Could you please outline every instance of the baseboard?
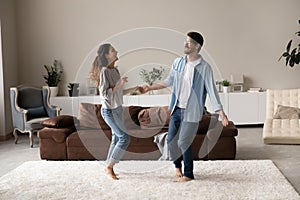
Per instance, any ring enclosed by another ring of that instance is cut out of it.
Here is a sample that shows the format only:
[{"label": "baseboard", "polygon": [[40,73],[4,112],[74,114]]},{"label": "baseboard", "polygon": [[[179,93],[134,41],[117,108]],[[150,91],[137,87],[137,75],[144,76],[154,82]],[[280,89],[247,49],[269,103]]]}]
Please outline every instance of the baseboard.
[{"label": "baseboard", "polygon": [[1,136],[3,135],[0,135],[0,141],[4,141],[9,140],[12,136],[13,138],[13,134],[11,133],[10,133],[6,135]]}]

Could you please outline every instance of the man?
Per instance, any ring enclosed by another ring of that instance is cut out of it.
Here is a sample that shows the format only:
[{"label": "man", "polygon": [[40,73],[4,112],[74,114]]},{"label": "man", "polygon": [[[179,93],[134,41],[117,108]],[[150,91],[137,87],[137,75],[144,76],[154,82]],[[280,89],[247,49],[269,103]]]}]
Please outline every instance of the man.
[{"label": "man", "polygon": [[[147,92],[151,90],[156,90],[171,86],[172,86],[172,95],[169,108],[171,112],[167,141],[171,160],[174,162],[176,170],[176,175],[178,178],[178,182],[184,182],[194,180],[193,167],[193,155],[191,145],[196,134],[199,122],[202,117],[207,93],[209,95],[212,106],[219,115],[221,117],[223,126],[228,126],[228,120],[223,110],[216,88],[211,67],[202,57],[199,53],[204,41],[202,35],[197,32],[189,32],[186,39],[184,49],[185,56],[180,57],[175,59],[169,74],[167,78],[161,83],[150,86],[143,86],[143,92]],[[182,174],[182,160],[184,163],[184,171]]]}]

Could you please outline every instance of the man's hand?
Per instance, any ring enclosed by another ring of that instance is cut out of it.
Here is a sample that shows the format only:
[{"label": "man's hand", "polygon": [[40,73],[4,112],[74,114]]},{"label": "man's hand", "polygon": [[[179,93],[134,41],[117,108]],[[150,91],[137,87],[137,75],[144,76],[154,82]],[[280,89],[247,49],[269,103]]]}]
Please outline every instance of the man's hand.
[{"label": "man's hand", "polygon": [[150,91],[150,87],[147,85],[145,85],[141,87],[140,92],[143,94],[149,91]]},{"label": "man's hand", "polygon": [[228,119],[226,115],[223,110],[220,110],[218,113],[222,120],[222,124],[223,126],[227,126],[229,123]]}]

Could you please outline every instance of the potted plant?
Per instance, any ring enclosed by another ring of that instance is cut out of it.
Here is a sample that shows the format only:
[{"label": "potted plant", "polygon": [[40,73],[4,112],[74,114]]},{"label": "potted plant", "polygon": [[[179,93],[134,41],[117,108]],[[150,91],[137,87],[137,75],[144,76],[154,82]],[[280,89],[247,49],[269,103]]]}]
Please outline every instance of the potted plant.
[{"label": "potted plant", "polygon": [[225,93],[231,92],[230,91],[230,82],[229,81],[225,79],[225,80],[222,81],[223,91]]},{"label": "potted plant", "polygon": [[[287,66],[288,64],[291,68],[292,67],[296,64],[299,64],[300,62],[300,44],[298,44],[298,47],[292,49],[291,51],[292,40],[290,40],[287,45],[286,50],[281,56],[279,59],[279,60],[283,57],[285,57],[286,61],[285,65]],[[298,36],[300,36],[300,31],[296,32],[295,34]],[[300,25],[300,20],[298,22]]]},{"label": "potted plant", "polygon": [[61,66],[59,62],[56,60],[54,60],[53,65],[44,65],[45,70],[46,68],[47,74],[43,76],[46,82],[46,83],[49,87],[51,92],[50,93],[51,96],[56,96],[58,92],[58,85],[61,80],[63,71],[61,70]]},{"label": "potted plant", "polygon": [[[162,76],[165,70],[164,68],[160,66],[159,68],[153,67],[151,71],[148,71],[144,69],[141,69],[140,73],[139,74],[143,81],[149,85],[151,86],[152,85],[158,80],[161,80],[162,78]],[[152,92],[153,92],[154,91],[149,91]],[[150,93],[152,94],[154,93]]]}]

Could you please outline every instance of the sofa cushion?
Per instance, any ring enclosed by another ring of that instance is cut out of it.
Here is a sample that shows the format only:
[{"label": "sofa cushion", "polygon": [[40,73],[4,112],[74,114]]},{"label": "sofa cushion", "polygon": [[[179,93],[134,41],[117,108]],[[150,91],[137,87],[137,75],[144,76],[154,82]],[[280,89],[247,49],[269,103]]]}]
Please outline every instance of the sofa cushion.
[{"label": "sofa cushion", "polygon": [[[162,107],[154,107],[146,108],[140,111],[138,117],[138,119],[142,129],[147,129],[168,128],[170,117],[170,112],[167,105]],[[205,116],[204,114],[199,124],[197,134],[205,134],[209,130],[207,129],[213,128],[218,121],[218,115],[210,114],[206,114]]]},{"label": "sofa cushion", "polygon": [[78,119],[80,122],[81,129],[82,128],[95,129],[110,129],[110,128],[106,123],[103,118],[102,119],[100,108],[101,110],[101,104],[83,103],[81,103],[80,106],[79,110]]},{"label": "sofa cushion", "polygon": [[61,115],[59,116],[53,117],[45,120],[41,122],[41,125],[45,126],[43,127],[54,128],[64,128],[73,126],[77,125],[75,126],[79,125],[79,122],[77,118],[72,116],[66,115]]},{"label": "sofa cushion", "polygon": [[300,108],[294,107],[285,106],[281,105],[278,105],[277,108],[277,110],[273,117],[275,119],[299,119],[300,113]]},{"label": "sofa cushion", "polygon": [[[110,128],[104,120],[101,114],[101,104],[83,103],[80,104],[80,105],[78,118],[80,122],[81,129],[100,129],[100,128],[104,130],[110,129]],[[123,106],[124,113],[123,111],[124,117],[124,121],[125,127],[129,129],[134,128],[139,128],[138,114],[140,110],[145,109],[145,107],[137,106],[128,106],[124,107]]]}]

